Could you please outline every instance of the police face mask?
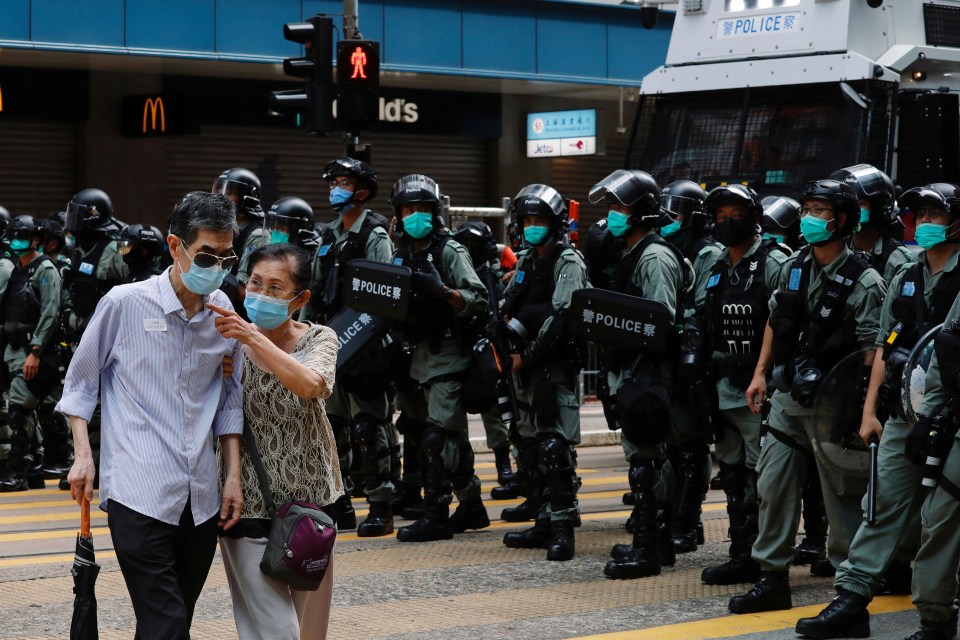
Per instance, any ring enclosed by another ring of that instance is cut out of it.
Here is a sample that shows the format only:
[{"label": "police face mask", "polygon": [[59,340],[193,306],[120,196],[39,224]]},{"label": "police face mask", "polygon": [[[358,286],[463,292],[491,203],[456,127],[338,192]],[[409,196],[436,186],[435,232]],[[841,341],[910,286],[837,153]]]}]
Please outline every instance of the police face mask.
[{"label": "police face mask", "polygon": [[860,217],[859,221],[860,225],[866,224],[870,219],[870,212],[868,209],[861,207],[860,212]]},{"label": "police face mask", "polygon": [[830,240],[833,234],[828,229],[829,224],[834,220],[827,220],[810,215],[806,215],[801,218],[801,233],[808,243],[813,245]]},{"label": "police face mask", "polygon": [[532,246],[542,246],[549,238],[550,232],[550,228],[545,226],[531,226],[525,228],[523,232],[525,242]]},{"label": "police face mask", "polygon": [[415,239],[422,239],[429,235],[433,228],[432,214],[428,212],[415,212],[410,214],[402,219],[404,233]]},{"label": "police face mask", "polygon": [[917,226],[915,232],[915,239],[918,245],[925,249],[929,249],[937,245],[946,241],[947,231],[947,226],[931,223],[922,223]]},{"label": "police face mask", "polygon": [[747,216],[739,218],[727,218],[721,221],[716,222],[713,227],[713,234],[718,241],[727,247],[738,246],[744,243],[756,233],[756,228],[753,220]]},{"label": "police face mask", "polygon": [[287,232],[272,230],[270,233],[270,244],[278,244],[287,243],[289,240],[289,235]]},{"label": "police face mask", "polygon": [[775,234],[766,232],[761,235],[764,240],[773,240],[781,244],[785,243],[785,236]]},{"label": "police face mask", "polygon": [[351,207],[354,193],[351,191],[338,186],[330,190],[329,198],[331,206],[336,212],[341,213]]},{"label": "police face mask", "polygon": [[289,310],[290,301],[276,299],[262,294],[247,292],[244,301],[244,307],[251,322],[264,329],[273,329],[284,323],[293,314]]},{"label": "police face mask", "polygon": [[188,272],[183,272],[178,259],[177,266],[181,273],[181,278],[187,289],[196,294],[201,295],[206,295],[211,293],[220,287],[224,280],[228,272],[217,266],[206,268],[198,267],[194,262],[187,252],[181,240],[181,250],[188,258],[191,262],[191,266]]},{"label": "police face mask", "polygon": [[10,247],[12,252],[17,255],[21,255],[28,252],[31,244],[29,240],[23,239],[13,239],[10,243]]},{"label": "police face mask", "polygon": [[660,235],[665,238],[672,236],[678,232],[681,228],[681,224],[679,220],[674,220],[674,221],[660,228]]},{"label": "police face mask", "polygon": [[621,237],[626,234],[630,227],[629,220],[630,216],[626,214],[614,210],[610,210],[607,215],[607,227],[610,233],[616,237]]}]

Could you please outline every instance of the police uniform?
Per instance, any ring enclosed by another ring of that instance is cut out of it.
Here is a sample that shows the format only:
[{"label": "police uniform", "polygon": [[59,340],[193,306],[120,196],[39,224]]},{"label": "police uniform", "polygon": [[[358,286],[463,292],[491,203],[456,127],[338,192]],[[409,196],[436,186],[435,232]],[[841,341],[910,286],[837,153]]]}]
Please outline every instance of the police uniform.
[{"label": "police uniform", "polygon": [[[366,376],[358,369],[354,372],[339,372],[338,382],[326,404],[326,410],[334,431],[345,489],[348,493],[355,486],[349,472],[353,462],[352,439],[359,445],[365,493],[372,510],[380,511],[394,499],[394,461],[399,459],[399,435],[392,422],[386,374]],[[324,232],[313,264],[312,295],[305,311],[305,317],[313,321],[327,321],[343,308],[340,293],[347,263],[355,259],[366,259],[387,263],[392,260],[394,249],[386,230],[386,219],[370,210],[363,210],[349,229],[345,229],[342,215],[328,224]],[[371,362],[369,357],[357,366]],[[363,367],[365,374],[372,373]]]},{"label": "police uniform", "polygon": [[469,367],[470,354],[462,342],[461,323],[486,311],[488,291],[475,272],[468,250],[444,232],[436,232],[427,238],[418,252],[401,245],[394,257],[394,263],[409,266],[415,273],[436,269],[446,287],[457,290],[467,306],[456,312],[446,299],[426,300],[415,297],[411,304],[411,317],[406,326],[407,337],[415,344],[410,375],[422,385],[427,399],[428,427],[424,436],[424,449],[426,464],[424,471],[424,499],[427,511],[425,519],[398,531],[398,539],[419,540],[421,529],[442,530],[449,525],[448,508],[454,492],[461,505],[480,503],[480,482],[474,472],[474,457],[468,434],[467,416],[461,401],[463,372]]},{"label": "police uniform", "polygon": [[263,231],[261,218],[257,218],[248,213],[248,221],[241,225],[238,240],[243,240],[238,252],[239,258],[236,270],[236,277],[238,282],[245,286],[249,278],[249,258],[255,250],[267,244],[270,237]]},{"label": "police uniform", "polygon": [[[576,346],[565,333],[565,312],[569,307],[573,292],[589,287],[586,266],[576,249],[554,241],[540,257],[534,248],[524,250],[520,256],[516,275],[507,286],[501,313],[512,319],[521,319],[531,337],[528,346],[531,350],[522,367],[514,376],[519,417],[518,428],[520,439],[519,455],[523,468],[525,493],[531,505],[539,505],[538,522],[543,532],[567,522],[569,537],[579,512],[576,500],[577,483],[574,448],[581,440],[577,386],[580,364]],[[504,542],[512,546],[509,533]]]},{"label": "police uniform", "polygon": [[[52,341],[57,330],[60,311],[61,281],[59,272],[50,258],[40,255],[25,266],[18,265],[11,274],[4,297],[4,333],[7,343],[4,353],[4,361],[12,376],[9,393],[8,423],[0,437],[0,457],[13,472],[32,482],[37,477],[42,487],[42,440],[33,410],[42,399],[53,390],[59,380]],[[24,379],[22,370],[27,357],[32,351],[38,353],[41,363],[37,374],[30,382]]]},{"label": "police uniform", "polygon": [[[730,522],[730,557],[737,559],[727,567],[734,573],[750,562],[750,551],[758,531],[757,462],[760,454],[761,416],[753,414],[746,405],[746,391],[755,370],[769,313],[768,302],[771,293],[787,285],[784,265],[788,260],[788,249],[775,242],[757,237],[736,265],[732,264],[729,250],[725,248],[708,273],[697,279],[696,307],[713,347],[712,359],[723,432],[717,435],[716,454],[723,473],[728,515]],[[728,584],[723,566],[704,571],[703,580],[709,584]],[[743,582],[742,573],[732,581]]]},{"label": "police uniform", "polygon": [[[772,395],[768,433],[762,446],[758,464],[758,494],[760,499],[759,534],[753,546],[752,556],[764,572],[786,572],[793,558],[793,547],[800,516],[800,496],[807,470],[803,453],[811,450],[808,433],[812,432],[813,411],[800,405],[788,392],[776,391]],[[877,337],[879,309],[885,292],[885,286],[878,273],[844,245],[839,256],[823,268],[816,261],[811,250],[803,250],[789,262],[787,286],[781,289],[798,296],[799,312],[808,318],[817,317],[821,300],[828,288],[843,283],[843,305],[830,313],[840,312],[840,317],[829,320],[831,330],[841,332],[841,356],[854,352],[859,347],[873,349]],[[837,566],[844,560],[861,518],[860,502],[866,485],[839,487],[818,464],[828,519],[831,524],[828,551],[831,563]],[[770,326],[774,328],[774,343],[778,338],[777,319],[778,297],[776,293],[770,300]],[[823,362],[818,362],[825,376],[834,362],[825,356]]]}]

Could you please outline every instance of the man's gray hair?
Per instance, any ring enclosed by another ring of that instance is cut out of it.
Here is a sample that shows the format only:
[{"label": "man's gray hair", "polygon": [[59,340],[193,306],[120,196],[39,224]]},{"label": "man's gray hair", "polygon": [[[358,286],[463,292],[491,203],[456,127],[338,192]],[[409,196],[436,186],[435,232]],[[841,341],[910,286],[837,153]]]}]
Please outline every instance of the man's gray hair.
[{"label": "man's gray hair", "polygon": [[236,217],[236,206],[226,195],[196,191],[186,194],[176,206],[169,219],[169,225],[170,233],[179,237],[188,245],[192,245],[201,230],[206,230],[218,232],[231,232],[236,236],[239,232]]}]

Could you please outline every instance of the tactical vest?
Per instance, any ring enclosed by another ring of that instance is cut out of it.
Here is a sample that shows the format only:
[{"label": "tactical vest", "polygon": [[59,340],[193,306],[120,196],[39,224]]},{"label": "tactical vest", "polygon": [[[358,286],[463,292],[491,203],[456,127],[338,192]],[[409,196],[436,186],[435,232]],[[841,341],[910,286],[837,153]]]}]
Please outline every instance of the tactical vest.
[{"label": "tactical vest", "polygon": [[554,277],[556,263],[566,250],[573,251],[573,249],[558,243],[541,259],[537,260],[534,253],[527,255],[518,266],[515,283],[508,294],[501,309],[501,313],[511,318],[516,318],[522,322],[531,337],[537,335],[545,322],[554,312],[552,300],[556,284]]},{"label": "tactical vest", "polygon": [[13,327],[36,327],[39,321],[41,312],[41,304],[39,292],[35,290],[32,281],[37,271],[44,262],[52,262],[48,255],[40,255],[24,267],[17,265],[12,273],[3,299],[4,313],[4,324]]},{"label": "tactical vest", "polygon": [[775,241],[762,241],[752,255],[743,258],[734,266],[732,277],[727,275],[727,262],[720,260],[715,264],[707,281],[705,309],[707,328],[714,350],[743,357],[736,359],[755,361],[759,354],[769,313],[769,297],[771,292],[766,283],[765,270],[769,252],[779,247]]},{"label": "tactical vest", "polygon": [[[414,293],[411,298],[407,320],[404,325],[404,335],[414,344],[425,340],[432,352],[438,351],[444,337],[455,337],[459,342],[462,337],[460,323],[451,305],[445,300],[422,297]],[[445,271],[442,257],[444,249],[452,237],[448,232],[442,231],[435,234],[428,250],[411,252],[409,241],[402,242],[393,260],[394,265],[407,266],[415,273],[427,272],[431,263],[446,284],[452,280]]]},{"label": "tactical vest", "polygon": [[96,277],[97,270],[107,246],[114,240],[110,238],[104,238],[98,242],[90,252],[84,257],[79,247],[75,250],[69,274],[69,280],[68,289],[73,310],[79,318],[89,317],[94,311],[101,298],[120,282],[116,280],[102,280]]},{"label": "tactical vest", "polygon": [[897,345],[907,349],[911,349],[918,339],[934,326],[943,323],[954,301],[960,292],[960,264],[952,270],[942,273],[930,296],[929,304],[925,299],[924,268],[919,261],[910,266],[902,280],[900,289],[892,304],[892,314],[895,321],[902,324]]},{"label": "tactical vest", "polygon": [[366,258],[366,248],[369,237],[375,228],[388,229],[389,221],[382,215],[367,209],[359,232],[348,232],[347,237],[338,244],[333,230],[327,227],[321,236],[321,242],[317,254],[320,264],[320,272],[311,294],[316,302],[316,306],[328,319],[343,308],[341,293],[345,266],[352,260]]},{"label": "tactical vest", "polygon": [[713,244],[714,240],[709,234],[702,231],[685,230],[677,233],[678,239],[675,245],[687,260],[693,263],[696,259],[702,249],[709,245]]},{"label": "tactical vest", "polygon": [[857,253],[850,255],[832,280],[826,283],[824,290],[812,311],[808,311],[807,299],[810,276],[814,261],[805,262],[812,249],[806,247],[799,252],[792,266],[786,290],[777,292],[777,307],[769,319],[774,332],[773,356],[775,364],[792,364],[797,355],[802,354],[812,357],[824,374],[831,370],[841,359],[857,349],[856,326],[855,317],[844,318],[844,305],[860,277],[870,266],[867,260]]}]

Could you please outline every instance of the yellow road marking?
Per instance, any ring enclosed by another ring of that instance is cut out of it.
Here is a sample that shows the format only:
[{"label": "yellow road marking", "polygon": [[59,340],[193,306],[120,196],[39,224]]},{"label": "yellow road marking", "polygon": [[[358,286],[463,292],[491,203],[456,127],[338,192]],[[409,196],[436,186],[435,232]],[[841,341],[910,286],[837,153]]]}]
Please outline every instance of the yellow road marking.
[{"label": "yellow road marking", "polygon": [[[51,495],[69,496],[71,492],[58,489],[59,488],[54,488],[50,489],[36,489],[23,492],[15,492],[3,494],[0,494],[0,502],[4,502],[18,498],[31,498],[36,496]],[[94,500],[96,500],[98,495],[98,491],[94,491]],[[55,482],[51,480],[50,482]]]},{"label": "yellow road marking", "polygon": [[[5,543],[19,542],[37,540],[47,540],[54,539],[75,538],[77,534],[77,530],[73,529],[63,530],[0,534],[0,544]],[[92,534],[96,536],[101,535],[109,536],[109,527],[98,527],[91,529]]]},{"label": "yellow road marking", "polygon": [[[703,640],[718,638],[738,637],[748,634],[793,628],[799,618],[816,616],[827,604],[819,604],[803,607],[799,607],[788,610],[765,612],[755,614],[735,615],[712,619],[681,623],[630,631],[618,632],[580,637],[578,640]],[[871,614],[890,613],[912,609],[911,596],[881,596],[874,599],[868,607]]]},{"label": "yellow road marking", "polygon": [[79,508],[75,500],[53,500],[49,501],[39,501],[15,503],[4,504],[0,504],[0,511],[16,510],[23,509],[32,509],[54,507],[61,507],[74,506]]},{"label": "yellow road marking", "polygon": [[[59,564],[72,565],[74,558],[74,554],[60,554],[44,556],[33,556],[13,558],[0,559],[0,568],[20,566],[25,566],[47,564]],[[116,557],[115,551],[110,550],[104,551],[95,551],[98,562]]]},{"label": "yellow road marking", "polygon": [[[80,514],[76,512],[64,513],[39,514],[29,515],[7,516],[0,517],[0,525],[20,524],[38,522],[36,523],[49,522],[74,521],[79,525]],[[91,519],[105,519],[107,514],[95,507],[91,509]]]}]

